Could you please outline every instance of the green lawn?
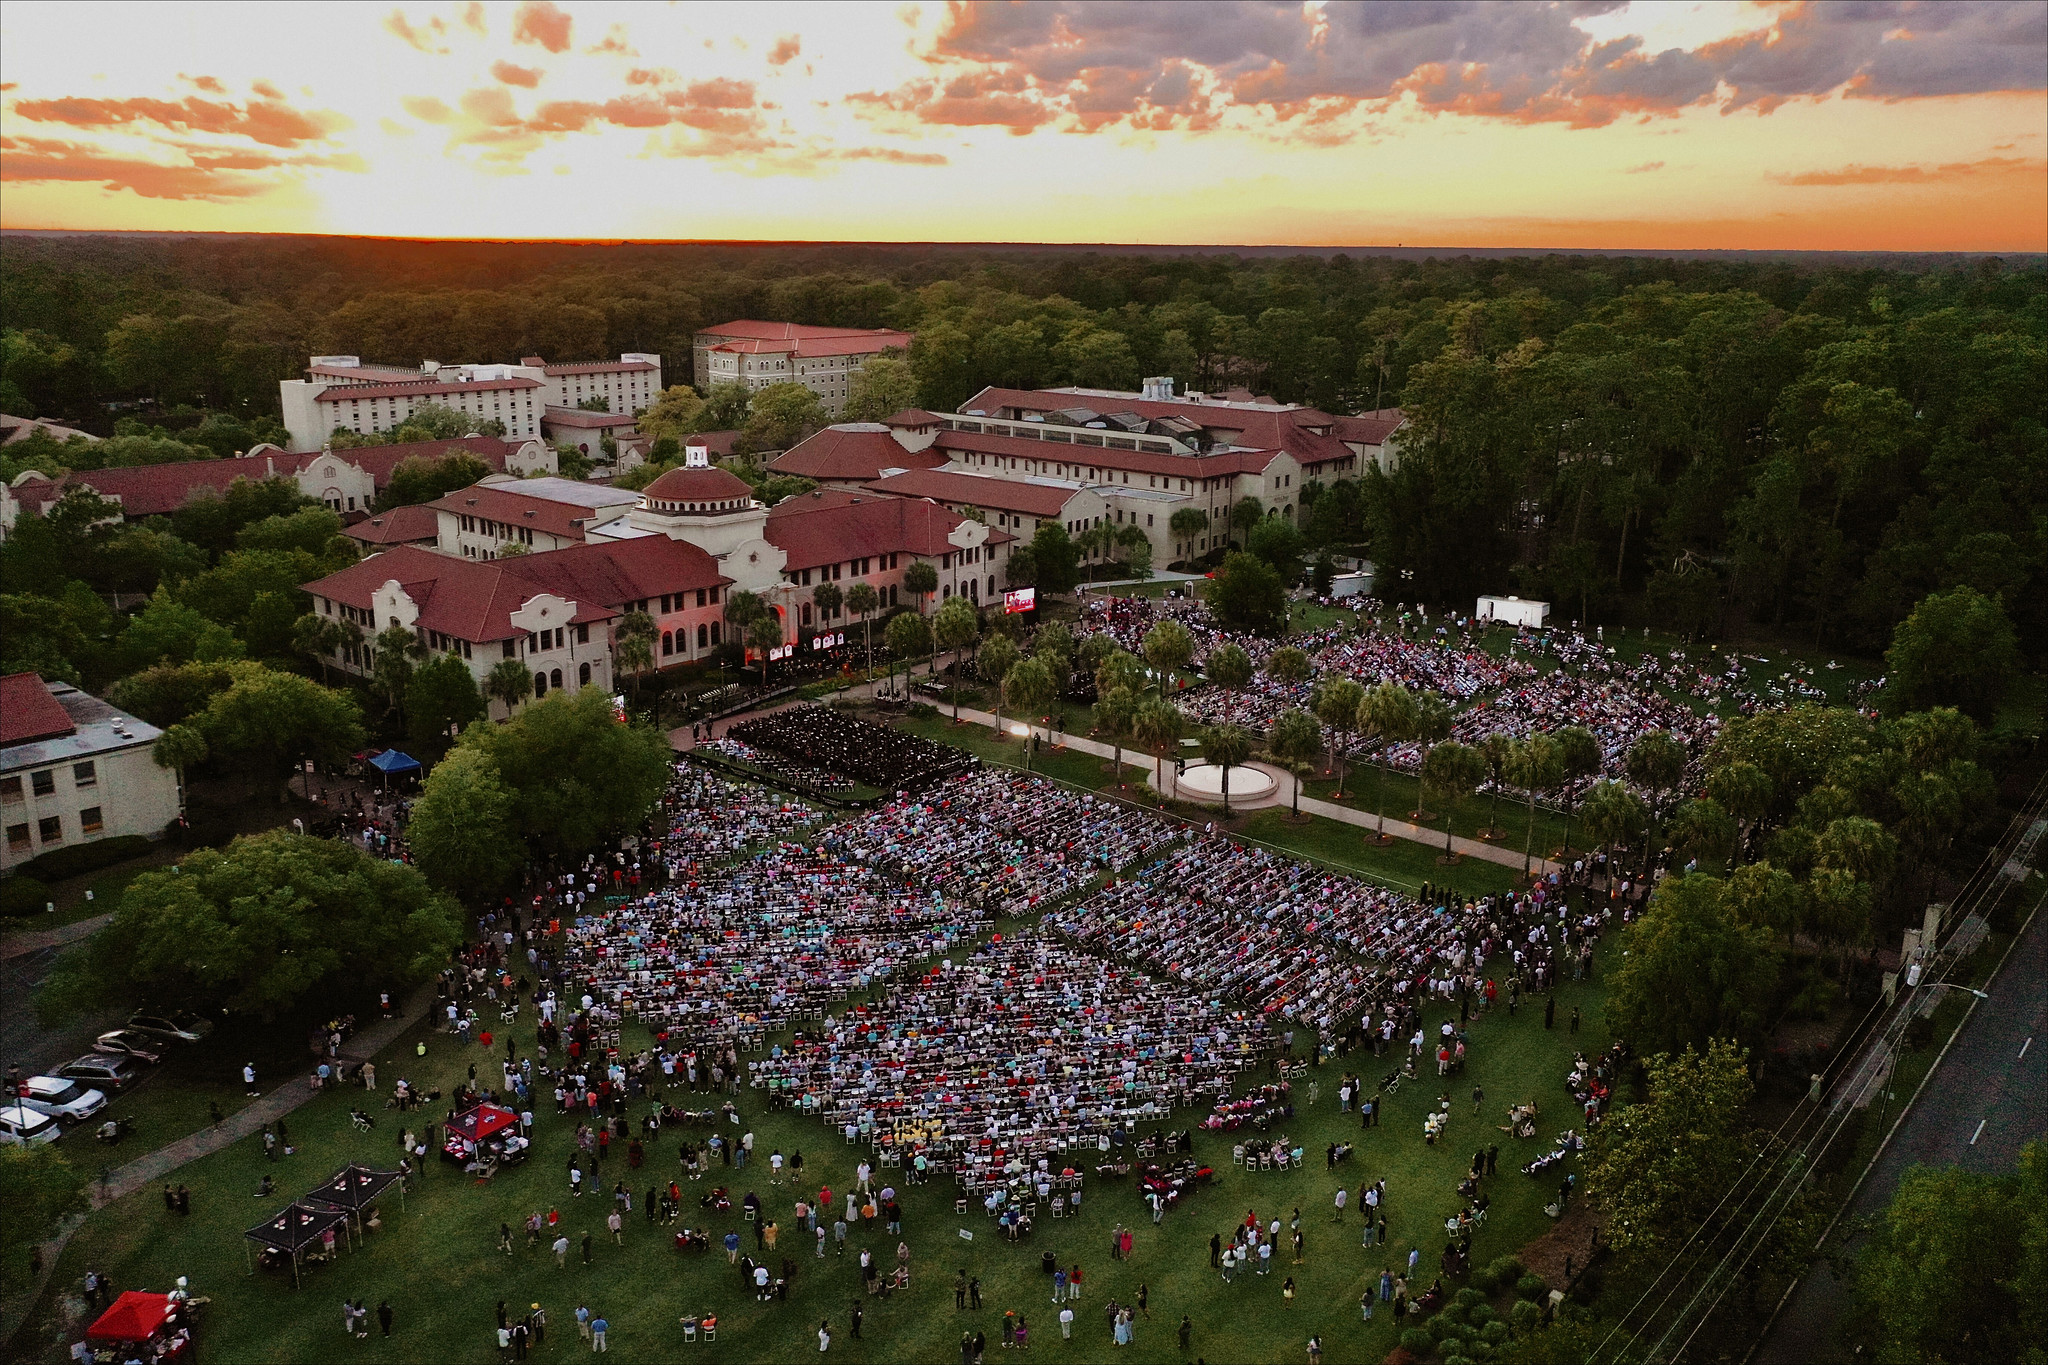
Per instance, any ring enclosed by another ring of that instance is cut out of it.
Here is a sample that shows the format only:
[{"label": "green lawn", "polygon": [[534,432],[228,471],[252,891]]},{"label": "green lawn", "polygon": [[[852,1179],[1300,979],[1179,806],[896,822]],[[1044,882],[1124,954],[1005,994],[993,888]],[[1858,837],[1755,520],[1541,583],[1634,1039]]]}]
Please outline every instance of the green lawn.
[{"label": "green lawn", "polygon": [[[1346,765],[1343,800],[1337,800],[1334,770],[1325,776],[1311,777],[1304,786],[1304,794],[1368,814],[1383,813],[1390,819],[1408,821],[1420,799],[1420,781],[1415,776],[1388,769],[1383,775],[1366,765]],[[1505,836],[1492,842],[1520,854],[1527,834],[1528,806],[1505,794],[1497,800],[1490,794],[1476,794],[1458,803],[1450,812],[1454,835],[1476,838],[1496,817]],[[1534,853],[1540,857],[1561,846],[1566,833],[1566,820],[1539,804],[1537,808]],[[1441,848],[1445,813],[1440,802],[1431,804],[1429,826]],[[1582,827],[1574,821],[1571,833],[1574,848],[1583,851],[1590,845]]]},{"label": "green lawn", "polygon": [[[1454,1115],[1447,1144],[1424,1145],[1420,1121],[1440,1090],[1428,1076],[1389,1099],[1385,1126],[1365,1135],[1334,1111],[1339,1064],[1315,1072],[1322,1097],[1284,1127],[1312,1158],[1301,1172],[1247,1174],[1231,1165],[1231,1136],[1199,1135],[1195,1150],[1221,1177],[1154,1230],[1128,1182],[1089,1181],[1080,1219],[1042,1222],[1032,1243],[1007,1245],[978,1210],[956,1216],[950,1183],[907,1190],[903,1199],[914,1274],[908,1299],[866,1300],[865,1342],[847,1338],[848,1307],[858,1295],[855,1257],[817,1261],[793,1228],[793,1188],[769,1186],[764,1167],[721,1175],[735,1193],[760,1192],[798,1264],[789,1304],[756,1305],[718,1251],[682,1256],[638,1213],[648,1184],[675,1171],[673,1142],[662,1142],[639,1173],[609,1162],[602,1184],[631,1174],[635,1203],[622,1249],[604,1240],[605,1199],[569,1200],[563,1171],[571,1125],[543,1112],[533,1161],[484,1189],[438,1164],[404,1205],[385,1200],[384,1229],[294,1290],[287,1279],[244,1273],[241,1230],[285,1201],[252,1197],[266,1172],[290,1195],[351,1159],[390,1165],[397,1152],[399,1117],[380,1108],[374,1133],[354,1131],[346,1114],[359,1092],[324,1095],[291,1117],[298,1154],[271,1164],[253,1139],[175,1173],[194,1192],[192,1216],[168,1215],[151,1189],[96,1214],[64,1254],[57,1283],[72,1290],[90,1265],[110,1272],[117,1286],[166,1288],[181,1273],[213,1300],[201,1327],[204,1358],[221,1362],[359,1358],[371,1361],[485,1362],[495,1358],[493,1304],[543,1302],[552,1318],[543,1357],[578,1354],[571,1313],[582,1302],[611,1321],[610,1349],[624,1360],[675,1360],[684,1351],[675,1319],[685,1311],[716,1311],[720,1340],[690,1350],[708,1361],[794,1360],[815,1354],[818,1320],[833,1321],[833,1355],[858,1361],[954,1361],[963,1326],[999,1337],[1002,1311],[1015,1307],[1031,1321],[1037,1352],[1077,1361],[1107,1358],[1106,1300],[1131,1301],[1141,1282],[1149,1286],[1152,1322],[1140,1322],[1133,1360],[1181,1361],[1172,1330],[1183,1312],[1194,1319],[1194,1351],[1216,1360],[1298,1361],[1308,1335],[1321,1333],[1329,1361],[1381,1360],[1396,1340],[1387,1312],[1362,1325],[1356,1300],[1380,1269],[1419,1244],[1425,1283],[1443,1243],[1439,1222],[1459,1206],[1454,1187],[1474,1147],[1503,1140],[1491,1219],[1474,1248],[1481,1262],[1514,1250],[1548,1226],[1540,1210],[1555,1182],[1522,1178],[1516,1168],[1574,1116],[1560,1084],[1575,1045],[1602,1045],[1597,985],[1564,989],[1556,1031],[1544,1032],[1539,1009],[1474,1021],[1471,1074],[1448,1084]],[[1255,1209],[1264,1220],[1301,1208],[1308,1260],[1225,1288],[1207,1267],[1207,1237]],[[1319,1159],[1325,1143],[1341,1139],[1361,1143],[1343,1179],[1388,1181],[1393,1250],[1359,1248],[1357,1221],[1332,1222],[1333,1177]],[[857,1155],[830,1132],[791,1114],[761,1113],[746,1094],[740,1104],[762,1150],[805,1151],[808,1175],[844,1189]],[[587,1228],[596,1236],[595,1265],[557,1270],[545,1250],[496,1251],[497,1225],[558,1205],[574,1240]],[[379,1058],[379,1073],[449,1089],[472,1060],[489,1070],[491,1059],[420,1030]],[[1073,1343],[1060,1343],[1039,1258],[1046,1248],[1088,1272]],[[1544,1108],[1543,1142],[1512,1143],[1471,1113],[1471,1086],[1485,1086],[1488,1122],[1510,1101],[1536,1098]],[[394,1305],[395,1337],[347,1344],[334,1336],[341,1298]],[[19,1359],[63,1360],[56,1296],[16,1345]],[[985,1310],[956,1314],[949,1286],[957,1268],[982,1279]],[[1111,1262],[1104,1248],[1114,1222],[1137,1226],[1134,1261]],[[879,1227],[850,1239],[892,1261],[896,1239]],[[1589,1025],[1579,1039],[1564,1031],[1571,1005],[1584,1007]],[[1394,1062],[1358,1057],[1354,1069],[1376,1081]],[[1301,1297],[1285,1304],[1280,1281],[1292,1272]],[[717,1234],[744,1224],[728,1216],[709,1220]],[[417,1038],[429,1043],[424,1062],[411,1055]]]},{"label": "green lawn", "polygon": [[1455,867],[1438,864],[1439,850],[1410,841],[1396,840],[1382,847],[1373,842],[1370,832],[1320,816],[1295,822],[1285,808],[1270,808],[1256,812],[1237,832],[1243,837],[1363,874],[1369,878],[1413,892],[1426,882],[1451,887],[1470,897],[1509,891],[1518,869],[1471,857],[1461,858]]}]

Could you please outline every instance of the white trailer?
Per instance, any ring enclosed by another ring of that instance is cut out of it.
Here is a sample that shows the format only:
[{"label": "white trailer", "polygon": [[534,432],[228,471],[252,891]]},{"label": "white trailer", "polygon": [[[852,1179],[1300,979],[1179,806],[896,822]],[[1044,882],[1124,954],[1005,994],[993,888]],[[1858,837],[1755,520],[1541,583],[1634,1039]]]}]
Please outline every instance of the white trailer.
[{"label": "white trailer", "polygon": [[1550,613],[1550,602],[1521,599],[1516,596],[1480,596],[1477,603],[1476,619],[1483,621],[1495,621],[1516,626],[1541,627],[1547,624]]}]

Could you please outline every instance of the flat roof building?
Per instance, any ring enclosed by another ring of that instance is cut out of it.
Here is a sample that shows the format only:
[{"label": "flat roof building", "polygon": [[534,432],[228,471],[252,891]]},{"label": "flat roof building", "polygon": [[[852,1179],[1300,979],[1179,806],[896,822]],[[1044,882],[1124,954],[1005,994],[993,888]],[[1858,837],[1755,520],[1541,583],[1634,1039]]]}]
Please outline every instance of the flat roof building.
[{"label": "flat roof building", "polygon": [[117,836],[160,837],[184,812],[181,774],[156,765],[152,747],[162,731],[67,683],[46,681],[33,672],[0,677],[0,826],[4,826],[4,845],[0,845],[0,868],[11,868],[51,850]]}]

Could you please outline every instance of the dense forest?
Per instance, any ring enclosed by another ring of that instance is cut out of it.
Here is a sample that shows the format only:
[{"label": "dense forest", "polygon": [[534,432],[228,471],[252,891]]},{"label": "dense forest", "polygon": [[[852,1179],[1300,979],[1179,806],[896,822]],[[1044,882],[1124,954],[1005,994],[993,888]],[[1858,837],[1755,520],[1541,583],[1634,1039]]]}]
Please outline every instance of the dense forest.
[{"label": "dense forest", "polygon": [[1872,655],[1926,594],[1964,584],[2001,601],[2037,662],[2048,638],[2048,269],[2039,258],[1695,259],[1597,256],[1399,259],[1366,255],[1154,255],[1076,250],[472,243],[299,239],[8,235],[0,247],[0,410],[69,421],[92,431],[194,431],[215,455],[275,418],[276,380],[298,375],[309,353],[352,352],[379,363],[593,358],[638,349],[664,354],[671,384],[686,381],[692,332],[735,316],[916,331],[911,363],[924,406],[951,410],[983,384],[1126,386],[1155,373],[1204,390],[1234,385],[1341,413],[1401,405],[1413,419],[1399,470],[1347,490],[1310,521],[1311,539],[1364,549],[1403,596],[1466,604],[1476,592],[1512,590],[1557,601],[1564,618],[1655,622],[1705,636],[1747,625]]}]

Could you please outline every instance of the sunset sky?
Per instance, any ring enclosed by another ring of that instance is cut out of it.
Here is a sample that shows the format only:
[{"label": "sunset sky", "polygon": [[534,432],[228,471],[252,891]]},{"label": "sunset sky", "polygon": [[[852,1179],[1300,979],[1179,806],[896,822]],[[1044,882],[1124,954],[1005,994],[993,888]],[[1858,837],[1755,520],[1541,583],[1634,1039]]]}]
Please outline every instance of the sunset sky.
[{"label": "sunset sky", "polygon": [[49,4],[14,0],[0,10],[0,226],[421,236],[2048,251],[2048,4],[1952,0],[1935,4],[1096,3],[726,4]]}]

